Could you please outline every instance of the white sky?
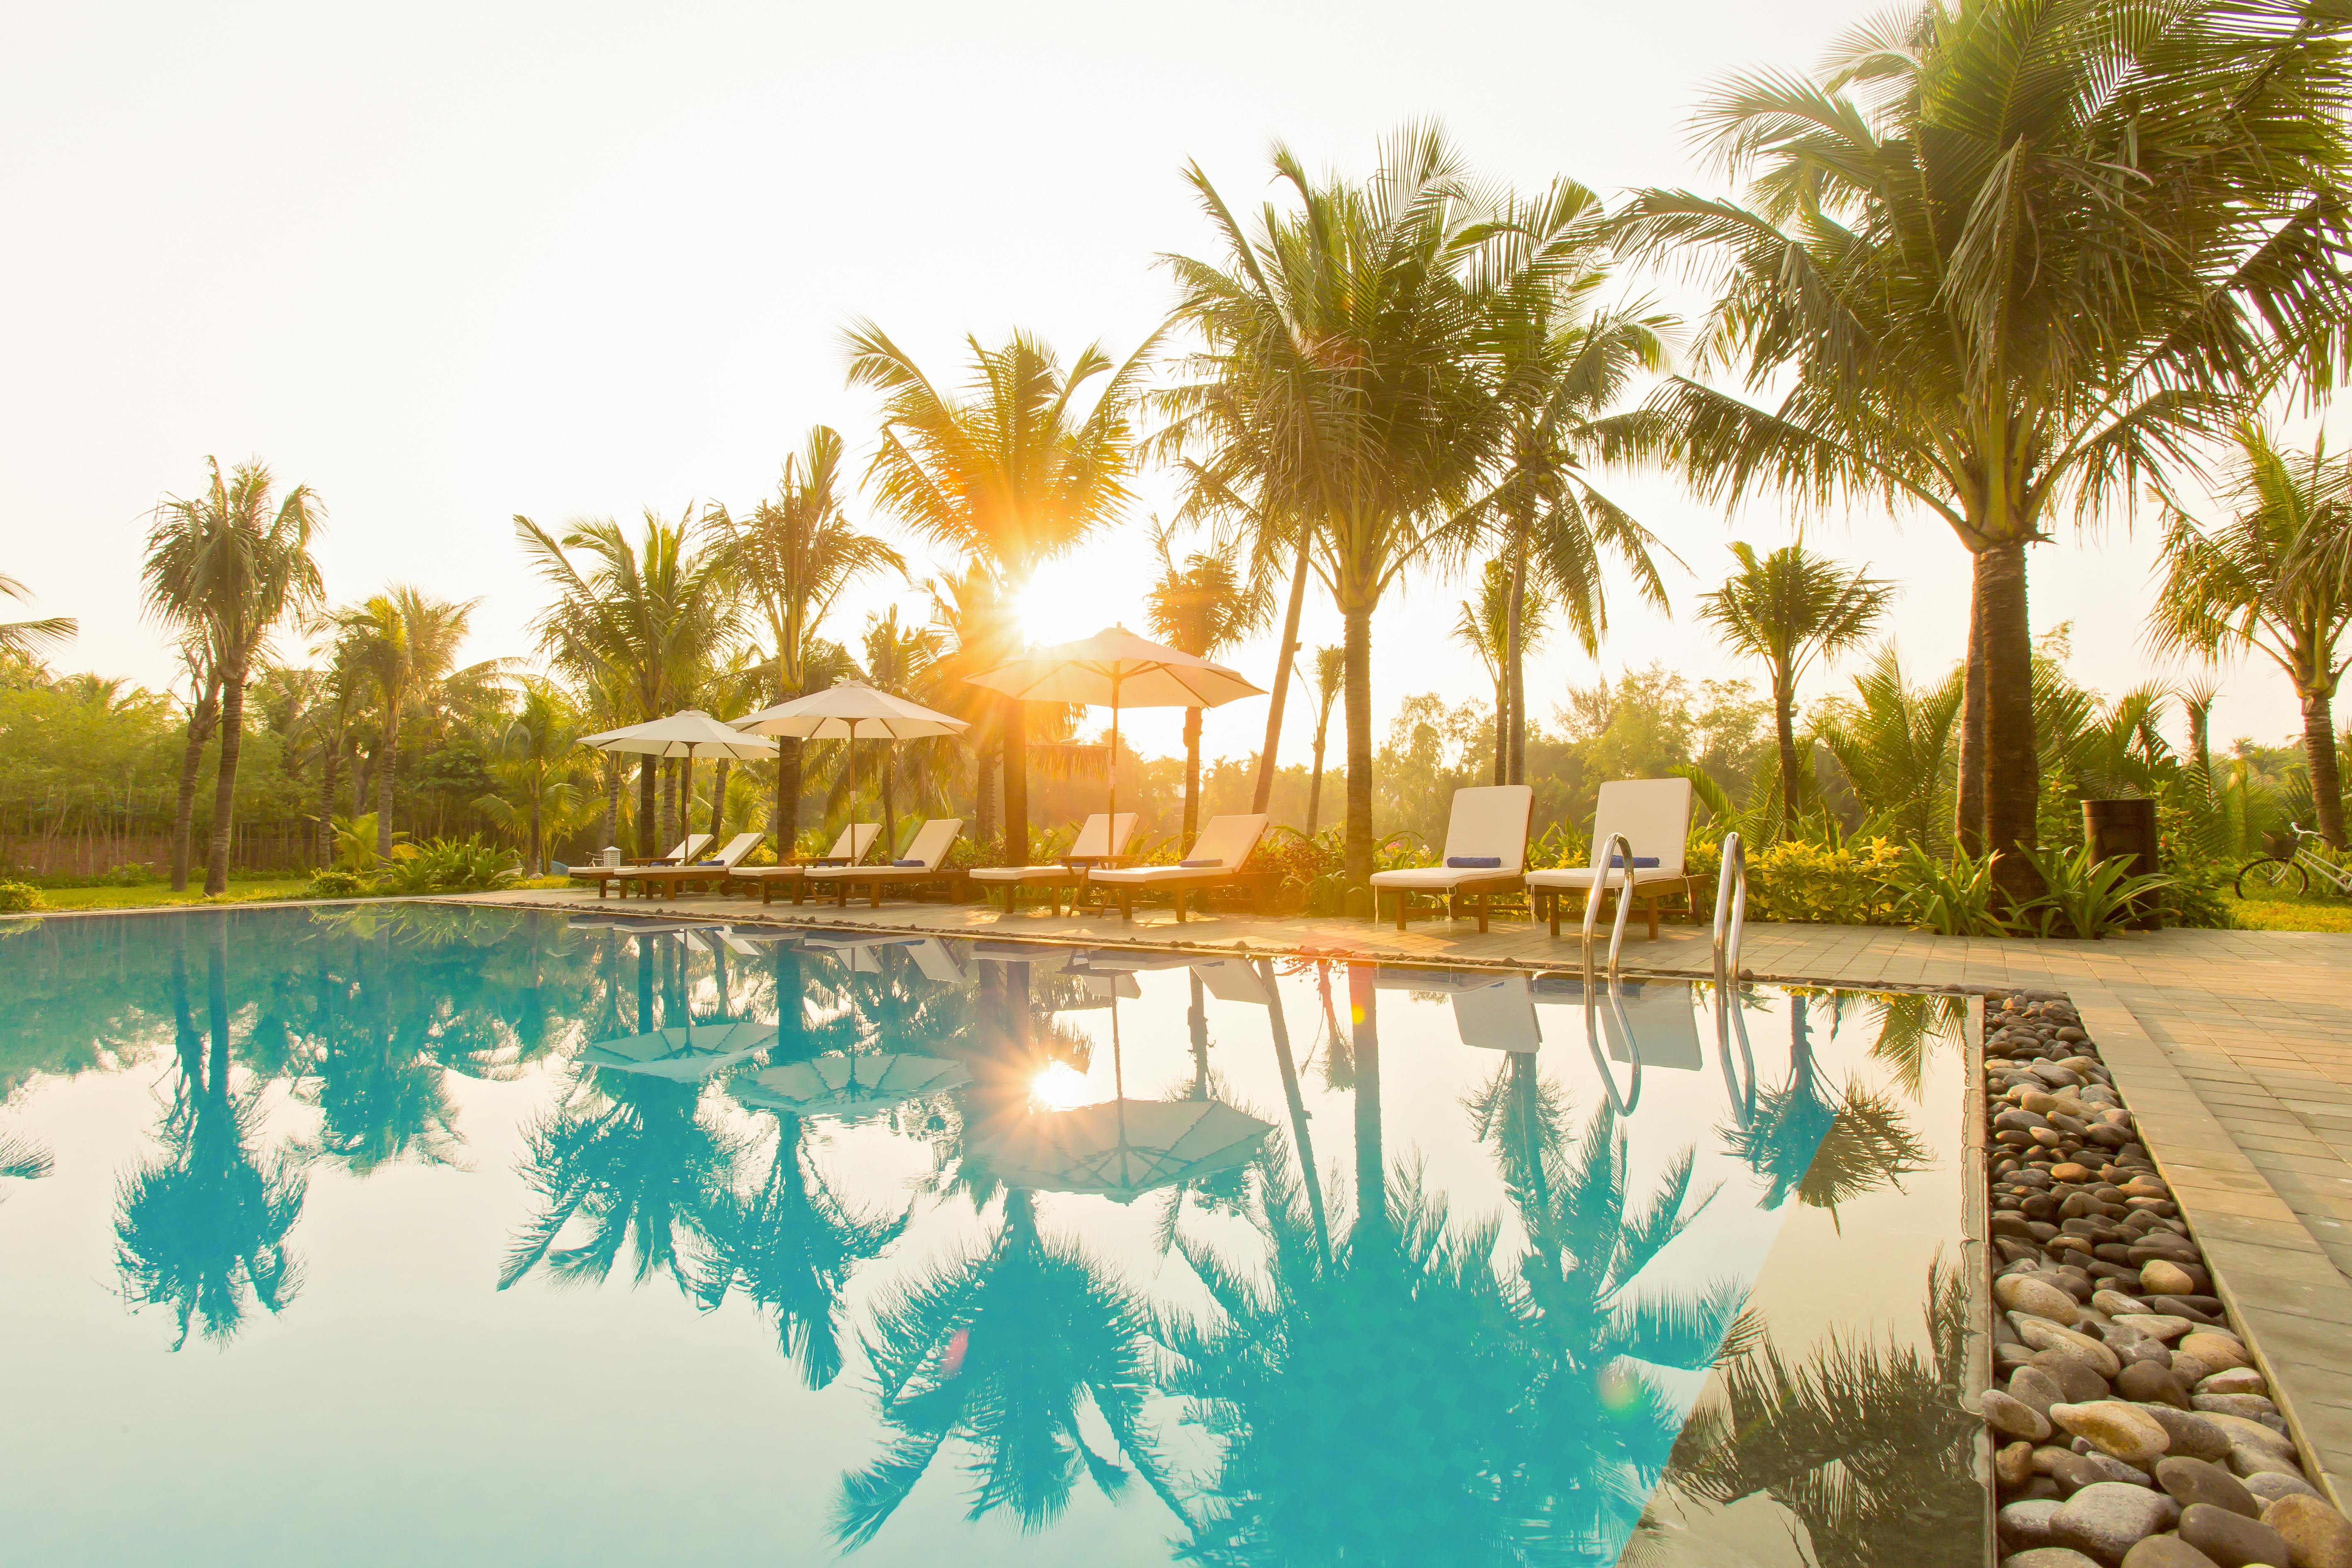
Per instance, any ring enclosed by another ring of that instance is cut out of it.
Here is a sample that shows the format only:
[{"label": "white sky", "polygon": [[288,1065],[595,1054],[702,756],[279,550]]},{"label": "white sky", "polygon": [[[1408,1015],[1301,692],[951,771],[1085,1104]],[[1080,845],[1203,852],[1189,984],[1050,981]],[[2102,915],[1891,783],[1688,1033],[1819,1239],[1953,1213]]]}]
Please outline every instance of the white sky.
[{"label": "white sky", "polygon": [[[522,652],[537,595],[508,522],[756,500],[812,422],[839,426],[862,461],[874,432],[869,407],[842,387],[841,324],[869,314],[944,378],[965,334],[1034,329],[1068,355],[1094,338],[1123,355],[1168,308],[1160,251],[1212,252],[1179,172],[1196,157],[1238,206],[1260,199],[1272,139],[1359,175],[1400,120],[1436,115],[1486,174],[1528,185],[1564,173],[1604,189],[1700,179],[1685,141],[1689,110],[1709,81],[1747,65],[1809,66],[1874,0],[1533,6],[1479,1],[1443,9],[1381,5],[732,6],[43,6],[16,13],[0,65],[0,200],[12,237],[0,260],[0,570],[35,587],[34,613],[79,616],[83,637],[58,662],[163,683],[172,672],[163,641],[137,618],[136,575],[145,513],[162,493],[196,488],[205,455],[257,456],[322,493],[332,516],[320,552],[331,595],[352,600],[394,579],[482,602],[468,657]],[[2113,693],[2147,677],[2137,630],[2154,531],[2033,552],[2033,625],[2073,620],[2077,677]],[[1687,618],[1690,596],[1723,574],[1727,523],[1654,476],[1607,481],[1696,569],[1672,578],[1680,621],[1623,611],[1601,661],[1609,672],[1659,658],[1696,678],[1738,672]],[[1941,526],[1860,513],[1814,541],[1901,581],[1900,645],[1923,674],[1960,654],[1967,559]],[[1464,585],[1424,584],[1384,611],[1376,631],[1375,699],[1381,720],[1409,692],[1486,697],[1482,669],[1446,637]],[[1049,641],[1139,618],[1150,549],[1139,526],[1048,571],[1032,599],[1031,634]],[[2284,680],[2248,665],[2224,689],[2215,732],[2281,740],[2297,726]],[[1530,703],[1540,716],[1593,667],[1563,650],[1530,668]],[[1255,750],[1265,712],[1255,700],[1209,715],[1212,754]],[[1175,715],[1135,713],[1128,733],[1146,752],[1176,747]],[[877,583],[828,629],[848,642],[895,587]],[[1780,542],[1783,520],[1762,510],[1740,520],[1741,537]],[[1231,661],[1268,682],[1272,637]],[[1328,605],[1309,607],[1308,644],[1339,640]],[[1303,759],[1307,721],[1295,706],[1286,752]]]}]

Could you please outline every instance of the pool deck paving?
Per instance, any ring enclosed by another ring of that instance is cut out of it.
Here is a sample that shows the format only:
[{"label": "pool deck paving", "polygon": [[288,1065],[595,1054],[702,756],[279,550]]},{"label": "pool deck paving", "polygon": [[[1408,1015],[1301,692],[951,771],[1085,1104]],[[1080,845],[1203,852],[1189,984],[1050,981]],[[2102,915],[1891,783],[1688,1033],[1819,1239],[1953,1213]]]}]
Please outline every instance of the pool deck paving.
[{"label": "pool deck paving", "polygon": [[[2181,931],[2130,934],[2097,942],[1953,938],[1895,929],[1753,923],[1747,928],[1739,959],[1744,978],[1863,988],[2062,992],[2072,999],[2121,1088],[2216,1277],[2215,1289],[2248,1331],[2290,1424],[2341,1502],[2352,1482],[2352,934]],[[1419,919],[1404,931],[1362,920],[1195,915],[1180,925],[1167,910],[1055,916],[1040,908],[1012,913],[987,904],[793,905],[712,896],[600,901],[591,890],[553,889],[473,895],[462,900],[622,914],[869,929],[880,933],[1172,947],[1464,967],[1575,971],[1581,962],[1577,932],[1499,919],[1482,935],[1472,920]],[[1654,942],[1638,924],[1629,929],[1623,964],[1628,975],[1708,979],[1714,967],[1708,930],[1667,923]]]}]

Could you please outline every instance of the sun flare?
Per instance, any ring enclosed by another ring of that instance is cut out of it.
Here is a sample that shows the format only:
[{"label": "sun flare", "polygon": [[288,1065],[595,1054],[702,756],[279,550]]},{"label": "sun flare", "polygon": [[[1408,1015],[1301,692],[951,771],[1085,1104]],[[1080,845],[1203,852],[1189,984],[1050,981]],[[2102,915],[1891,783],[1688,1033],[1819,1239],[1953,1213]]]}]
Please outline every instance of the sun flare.
[{"label": "sun flare", "polygon": [[1088,1077],[1066,1063],[1057,1061],[1050,1064],[1032,1079],[1031,1099],[1036,1104],[1049,1110],[1067,1110],[1089,1103],[1096,1098],[1090,1089]]}]

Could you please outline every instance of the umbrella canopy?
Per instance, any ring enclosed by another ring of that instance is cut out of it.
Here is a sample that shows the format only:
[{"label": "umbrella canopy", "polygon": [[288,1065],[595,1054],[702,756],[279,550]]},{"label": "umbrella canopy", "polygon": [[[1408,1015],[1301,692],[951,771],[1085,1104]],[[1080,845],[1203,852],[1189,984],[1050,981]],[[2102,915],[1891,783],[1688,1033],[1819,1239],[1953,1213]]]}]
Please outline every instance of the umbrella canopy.
[{"label": "umbrella canopy", "polygon": [[721,756],[753,761],[770,756],[770,748],[698,710],[686,710],[665,717],[584,737],[577,743],[603,751],[643,754],[662,758]]},{"label": "umbrella canopy", "polygon": [[992,1140],[980,1152],[988,1168],[1010,1186],[1102,1195],[1125,1203],[1148,1191],[1245,1163],[1272,1125],[1218,1100],[1144,1101],[1123,1099],[1071,1110],[1033,1111]]},{"label": "umbrella canopy", "polygon": [[774,1028],[749,1021],[696,1026],[665,1027],[652,1033],[592,1044],[583,1050],[581,1060],[600,1069],[631,1072],[683,1081],[703,1079],[775,1043]]},{"label": "umbrella canopy", "polygon": [[1081,640],[1030,649],[969,678],[970,682],[1021,700],[1108,705],[1112,709],[1109,800],[1115,813],[1118,711],[1121,707],[1213,707],[1264,692],[1239,673],[1203,658],[1149,641],[1117,625]]},{"label": "umbrella canopy", "polygon": [[860,739],[904,740],[953,734],[967,729],[967,722],[854,680],[844,680],[814,693],[760,710],[732,721],[738,731],[764,735],[826,740]]},{"label": "umbrella canopy", "polygon": [[854,1120],[923,1095],[952,1089],[970,1081],[970,1073],[958,1062],[921,1055],[856,1054],[824,1056],[764,1069],[731,1085],[731,1092],[746,1104],[803,1116],[825,1115]]}]

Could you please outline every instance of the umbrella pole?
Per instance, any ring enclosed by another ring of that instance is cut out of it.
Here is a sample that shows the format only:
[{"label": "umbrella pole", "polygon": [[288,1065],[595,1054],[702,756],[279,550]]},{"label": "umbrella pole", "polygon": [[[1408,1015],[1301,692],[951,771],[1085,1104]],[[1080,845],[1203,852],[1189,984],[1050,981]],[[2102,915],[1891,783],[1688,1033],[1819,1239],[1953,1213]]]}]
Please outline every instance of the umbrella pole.
[{"label": "umbrella pole", "polygon": [[1123,1058],[1119,1038],[1118,1000],[1115,984],[1111,1003],[1113,1029],[1116,1118],[1118,1131],[1118,1140],[1120,1161],[1119,1180],[1123,1185],[1132,1181],[1132,1160],[1125,1122],[1125,1102],[1123,1074]]},{"label": "umbrella pole", "polygon": [[[1115,675],[1112,681],[1110,746],[1108,763],[1108,774],[1109,815],[1115,818],[1117,786],[1117,756],[1118,737],[1119,693],[1119,679]],[[1114,837],[1107,837],[1106,847],[1115,841]],[[1107,835],[1110,826],[1107,822]]]}]

